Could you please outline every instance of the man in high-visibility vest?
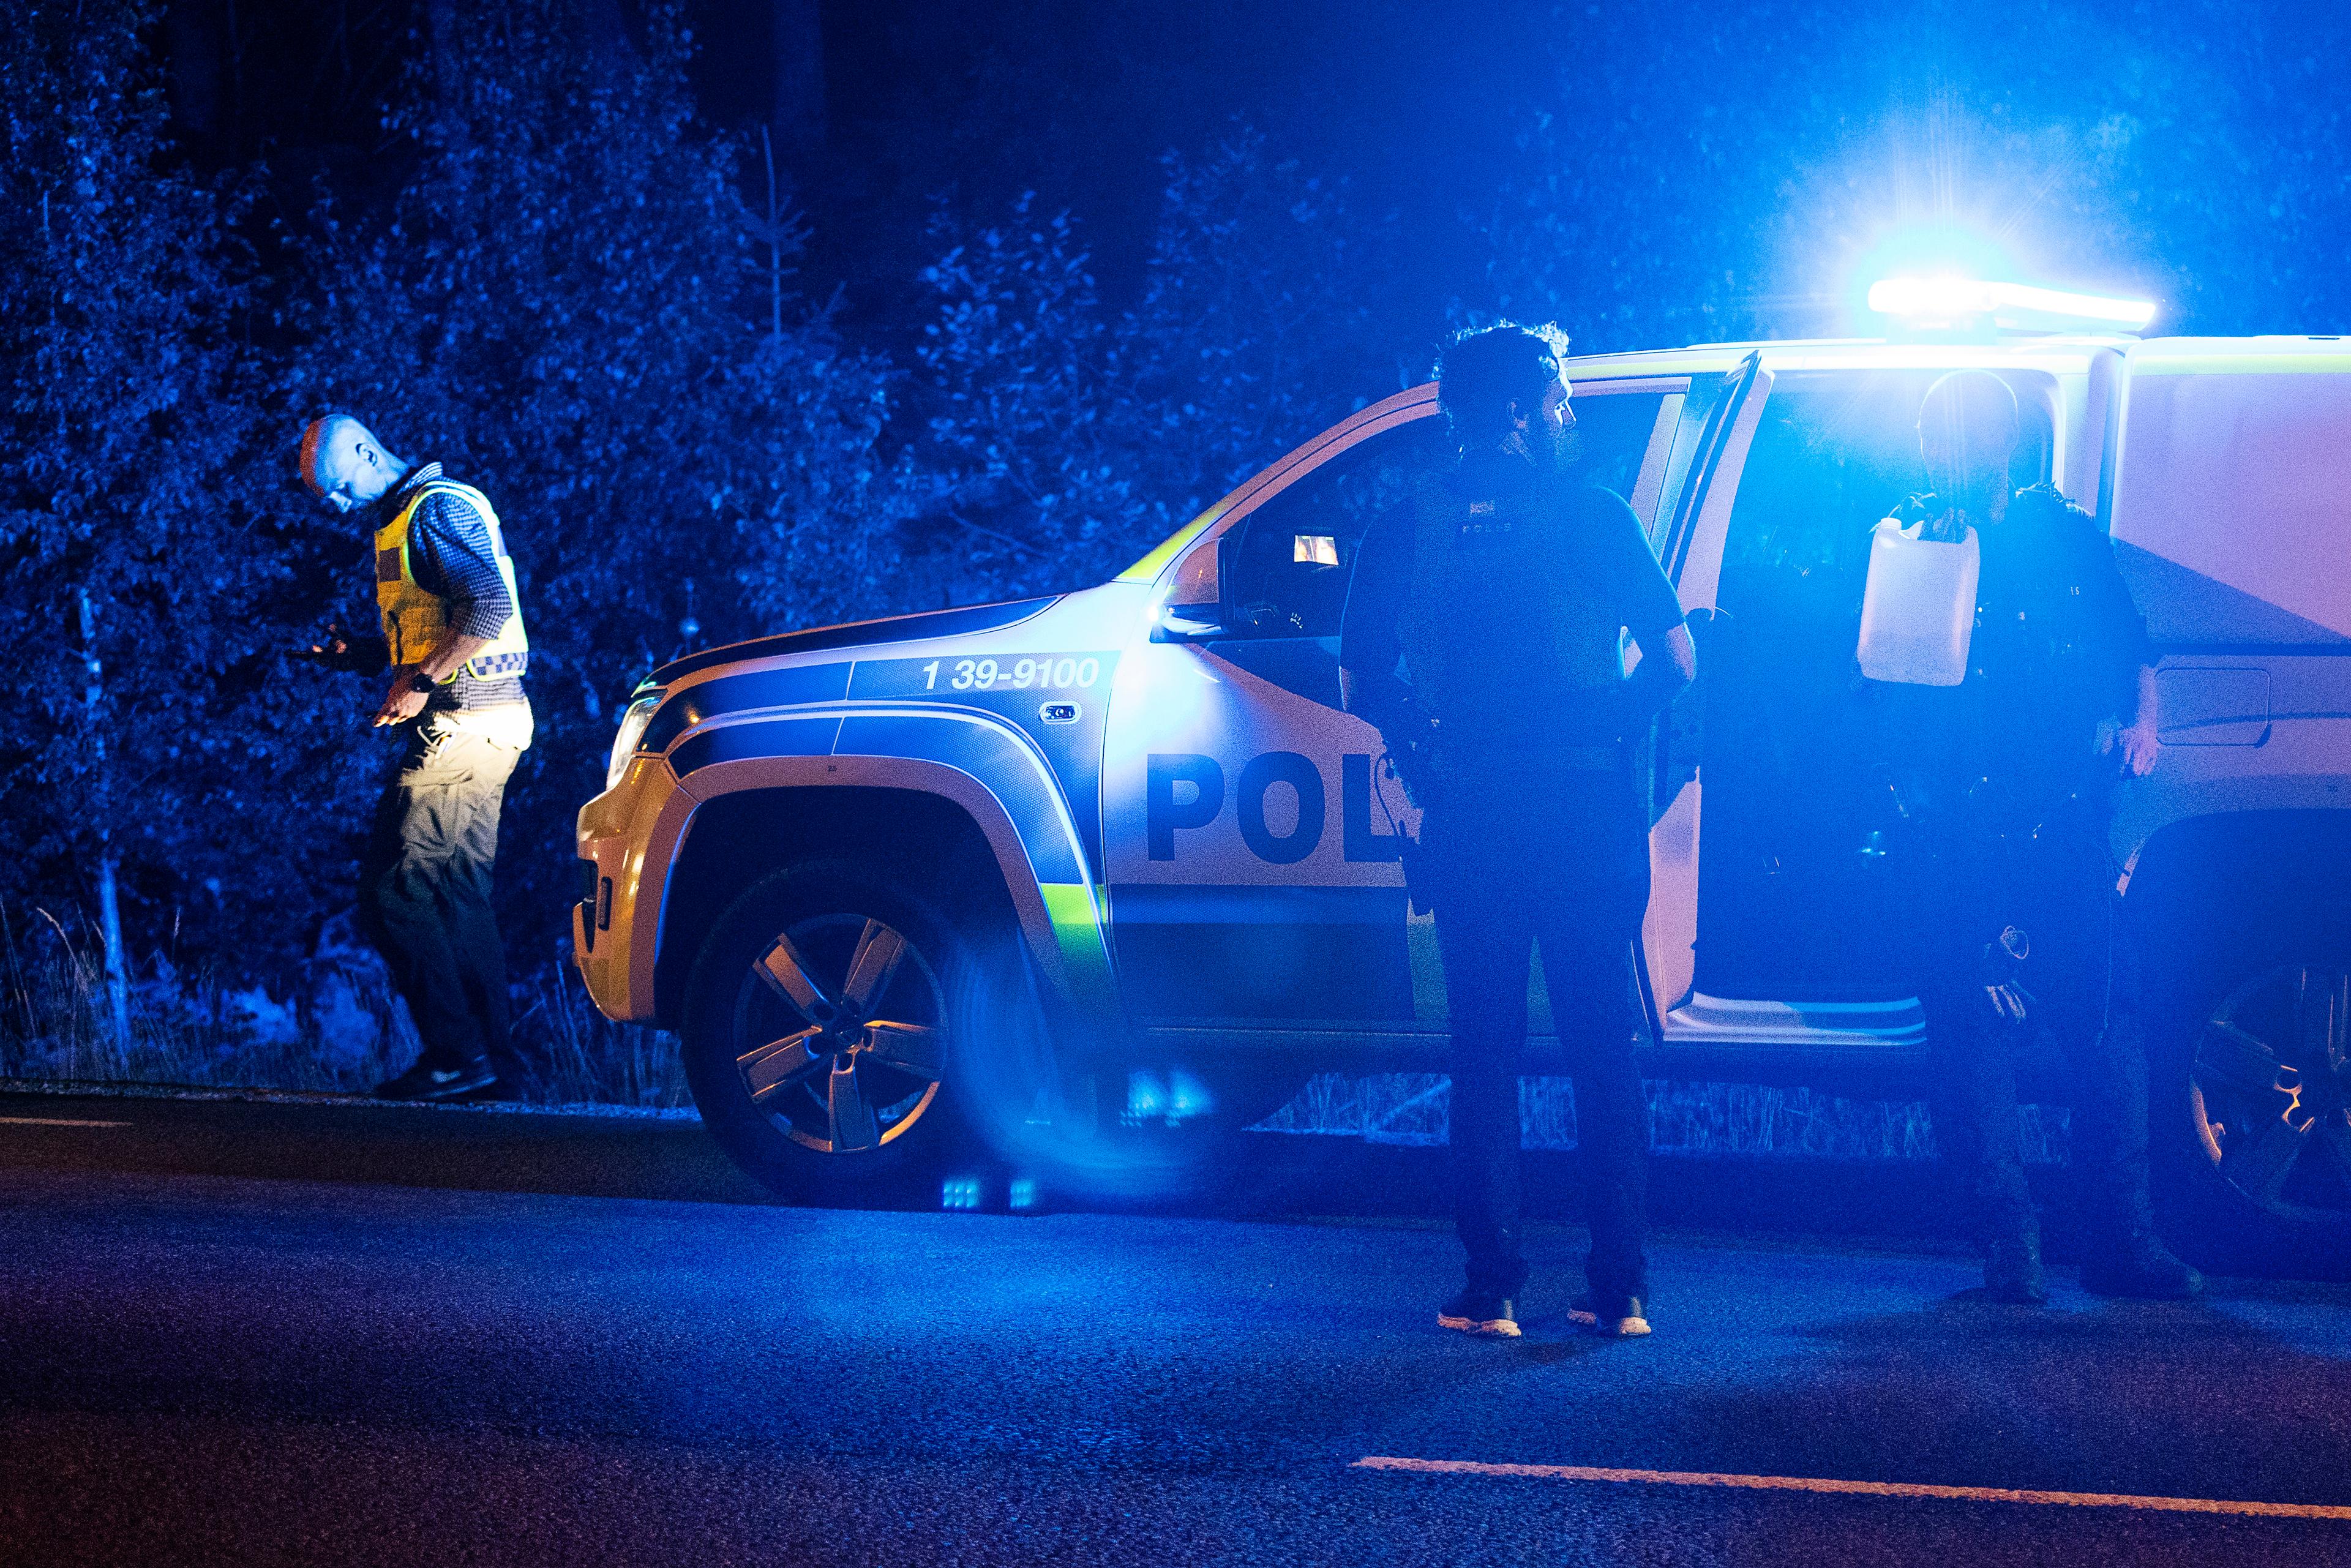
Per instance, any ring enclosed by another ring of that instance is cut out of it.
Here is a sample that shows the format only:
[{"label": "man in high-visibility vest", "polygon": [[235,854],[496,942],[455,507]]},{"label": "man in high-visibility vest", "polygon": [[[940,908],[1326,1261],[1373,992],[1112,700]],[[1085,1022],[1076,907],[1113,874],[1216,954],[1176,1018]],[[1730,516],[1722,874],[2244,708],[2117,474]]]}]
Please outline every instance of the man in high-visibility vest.
[{"label": "man in high-visibility vest", "polygon": [[300,442],[299,476],[311,493],[339,514],[360,513],[371,528],[380,636],[350,635],[338,627],[310,652],[338,667],[390,676],[373,724],[395,728],[402,746],[398,771],[382,797],[363,862],[360,913],[411,1007],[423,1046],[415,1066],[378,1087],[381,1098],[423,1101],[500,1097],[512,1089],[504,949],[490,902],[498,816],[507,779],[532,737],[532,713],[521,686],[528,653],[513,568],[496,512],[482,492],[447,477],[437,462],[415,465],[395,455],[355,418],[333,413],[312,423]]}]

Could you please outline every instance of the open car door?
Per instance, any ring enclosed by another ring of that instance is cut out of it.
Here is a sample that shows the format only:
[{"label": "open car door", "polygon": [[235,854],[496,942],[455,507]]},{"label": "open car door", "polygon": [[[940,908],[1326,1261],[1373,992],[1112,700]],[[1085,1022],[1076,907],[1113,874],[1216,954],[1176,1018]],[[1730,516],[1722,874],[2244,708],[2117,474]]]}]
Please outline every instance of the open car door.
[{"label": "open car door", "polygon": [[1698,851],[1702,785],[1698,768],[1707,685],[1706,642],[1713,620],[1730,507],[1773,380],[1758,350],[1719,379],[1694,378],[1680,409],[1662,473],[1650,534],[1660,561],[1674,582],[1698,645],[1698,679],[1658,727],[1654,765],[1650,842],[1652,885],[1640,956],[1652,1038],[1663,1042],[1674,1037],[1672,1013],[1690,994],[1697,930]]}]

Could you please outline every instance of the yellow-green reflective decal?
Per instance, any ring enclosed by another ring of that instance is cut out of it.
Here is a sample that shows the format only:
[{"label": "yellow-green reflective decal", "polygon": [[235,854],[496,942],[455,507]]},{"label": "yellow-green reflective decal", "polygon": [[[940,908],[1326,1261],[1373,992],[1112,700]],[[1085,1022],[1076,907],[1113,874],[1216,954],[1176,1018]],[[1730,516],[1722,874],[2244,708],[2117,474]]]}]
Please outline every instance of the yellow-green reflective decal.
[{"label": "yellow-green reflective decal", "polygon": [[1110,964],[1100,927],[1094,889],[1090,885],[1040,882],[1039,886],[1057,943],[1074,989],[1107,988],[1111,982]]},{"label": "yellow-green reflective decal", "polygon": [[1213,509],[1193,520],[1142,559],[1119,574],[1115,580],[1123,582],[1152,582],[1174,558],[1206,528],[1217,514]]},{"label": "yellow-green reflective decal", "polygon": [[2161,375],[2211,374],[2351,374],[2351,353],[2314,352],[2304,353],[2201,355],[2149,353],[2132,356],[2129,372],[2136,378]]}]

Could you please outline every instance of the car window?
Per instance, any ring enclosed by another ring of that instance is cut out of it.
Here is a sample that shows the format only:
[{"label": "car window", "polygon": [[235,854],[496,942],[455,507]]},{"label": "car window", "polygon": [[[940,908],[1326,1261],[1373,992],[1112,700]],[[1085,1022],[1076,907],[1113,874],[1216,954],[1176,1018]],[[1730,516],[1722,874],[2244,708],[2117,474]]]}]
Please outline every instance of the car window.
[{"label": "car window", "polygon": [[1605,393],[1587,385],[1578,389],[1571,405],[1577,420],[1578,475],[1586,482],[1630,500],[1634,497],[1649,443],[1655,431],[1663,393]]},{"label": "car window", "polygon": [[1407,504],[1412,486],[1445,459],[1442,419],[1426,416],[1362,442],[1278,492],[1238,524],[1228,544],[1223,566],[1229,634],[1259,637],[1337,637],[1349,580],[1361,542],[1374,518]]},{"label": "car window", "polygon": [[[1336,637],[1357,551],[1374,519],[1408,504],[1413,485],[1451,462],[1454,455],[1442,417],[1429,416],[1372,437],[1284,488],[1238,525],[1223,562],[1226,602],[1234,612],[1228,629],[1234,635],[1265,637]],[[1661,394],[1579,394],[1575,400],[1580,476],[1627,497],[1633,493],[1660,405]]]}]

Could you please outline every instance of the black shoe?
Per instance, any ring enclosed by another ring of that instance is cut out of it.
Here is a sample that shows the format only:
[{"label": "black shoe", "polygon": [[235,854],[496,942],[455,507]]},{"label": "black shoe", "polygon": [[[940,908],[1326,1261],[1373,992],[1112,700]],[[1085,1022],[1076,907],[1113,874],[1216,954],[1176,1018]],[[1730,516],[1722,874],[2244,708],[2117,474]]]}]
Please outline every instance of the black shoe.
[{"label": "black shoe", "polygon": [[1438,1321],[1441,1327],[1478,1336],[1497,1337],[1520,1337],[1513,1299],[1486,1293],[1466,1291],[1441,1307]]},{"label": "black shoe", "polygon": [[390,1101],[429,1103],[495,1098],[501,1092],[501,1082],[494,1068],[486,1060],[449,1070],[435,1069],[420,1062],[402,1074],[379,1085],[374,1092],[375,1098]]},{"label": "black shoe", "polygon": [[1645,1313],[1645,1304],[1639,1297],[1625,1297],[1607,1302],[1604,1310],[1595,1305],[1594,1297],[1587,1293],[1579,1296],[1572,1302],[1568,1315],[1571,1322],[1589,1332],[1606,1337],[1625,1338],[1647,1336],[1652,1331]]},{"label": "black shoe", "polygon": [[2048,1299],[2043,1277],[2040,1238],[2036,1228],[2019,1235],[1998,1238],[1990,1243],[1984,1269],[1984,1298],[2007,1304],[2043,1305]]},{"label": "black shoe", "polygon": [[2172,1301],[2193,1299],[2201,1293],[2204,1281],[2199,1271],[2175,1256],[2151,1231],[2130,1234],[2121,1244],[2085,1263],[2081,1279],[2085,1290],[2100,1296]]}]

